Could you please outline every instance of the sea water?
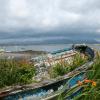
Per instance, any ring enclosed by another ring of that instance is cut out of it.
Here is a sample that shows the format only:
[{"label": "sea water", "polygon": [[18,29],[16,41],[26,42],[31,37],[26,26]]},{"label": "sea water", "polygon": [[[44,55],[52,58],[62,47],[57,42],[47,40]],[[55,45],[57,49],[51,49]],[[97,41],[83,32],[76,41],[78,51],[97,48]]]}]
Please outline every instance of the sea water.
[{"label": "sea water", "polygon": [[[7,46],[0,46],[0,49],[4,49],[6,51],[24,51],[28,50],[39,51],[46,51],[50,52],[62,49],[67,48],[69,48],[73,45],[71,44],[49,44],[47,45],[17,45],[9,46],[11,45]],[[96,48],[94,49],[100,50],[100,44],[86,44],[89,45],[91,47]]]}]

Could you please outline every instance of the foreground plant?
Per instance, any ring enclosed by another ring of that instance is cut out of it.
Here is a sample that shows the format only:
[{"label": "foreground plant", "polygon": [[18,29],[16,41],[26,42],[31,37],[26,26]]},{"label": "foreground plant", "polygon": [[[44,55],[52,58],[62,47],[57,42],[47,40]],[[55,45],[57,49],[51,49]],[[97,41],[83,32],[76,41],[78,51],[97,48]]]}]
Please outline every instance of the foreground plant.
[{"label": "foreground plant", "polygon": [[96,58],[94,62],[95,62],[90,70],[88,70],[87,74],[87,78],[91,80],[95,80],[92,82],[92,87],[89,82],[89,84],[88,84],[84,87],[84,91],[79,95],[76,97],[75,96],[75,100],[81,100],[79,99],[84,100],[100,100],[100,54],[98,53],[97,52]]},{"label": "foreground plant", "polygon": [[4,59],[0,60],[0,88],[7,86],[21,84],[31,83],[32,82],[32,78],[35,74],[35,69],[34,65],[30,63],[26,60],[17,61],[13,60],[9,60]]},{"label": "foreground plant", "polygon": [[54,65],[50,70],[50,72],[49,72],[52,78],[57,78],[55,77],[61,76],[65,74],[69,71],[67,67],[63,66],[61,65],[63,64],[58,63]]},{"label": "foreground plant", "polygon": [[51,76],[51,77],[55,78],[55,77],[64,75],[71,71],[72,71],[76,68],[82,65],[87,62],[87,58],[88,60],[87,56],[82,57],[80,53],[78,53],[73,57],[72,58],[70,63],[67,62],[69,61],[63,60],[64,61],[60,60],[62,61],[58,63],[51,67],[50,71],[49,72]]},{"label": "foreground plant", "polygon": [[87,78],[88,79],[86,79],[82,82],[78,81],[78,85],[75,87],[69,90],[70,92],[67,91],[63,97],[61,94],[59,98],[63,98],[60,100],[67,100],[65,98],[69,96],[74,93],[77,89],[81,87],[82,88],[84,89],[78,94],[78,95],[73,98],[73,100],[100,100],[100,54],[98,53],[97,52],[96,58],[95,58],[93,66],[90,67],[92,68],[88,70],[86,74]]}]

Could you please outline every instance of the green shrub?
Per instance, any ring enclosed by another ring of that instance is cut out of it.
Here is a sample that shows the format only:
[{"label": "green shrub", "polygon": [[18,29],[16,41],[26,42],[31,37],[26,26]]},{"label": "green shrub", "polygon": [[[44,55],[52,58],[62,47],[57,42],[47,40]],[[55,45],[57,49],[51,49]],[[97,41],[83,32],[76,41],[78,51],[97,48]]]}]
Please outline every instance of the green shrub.
[{"label": "green shrub", "polygon": [[14,83],[14,85],[17,84],[23,84],[30,83],[32,80],[32,78],[35,74],[35,69],[34,65],[29,63],[30,62],[25,61],[27,62],[20,61],[19,63],[19,61],[11,60],[6,60],[2,59],[1,61],[0,59],[0,88],[4,87],[5,86],[13,85]]},{"label": "green shrub", "polygon": [[63,61],[58,63],[51,67],[50,71],[49,72],[51,77],[56,78],[54,77],[61,76],[68,73],[68,72],[72,71],[76,68],[80,66],[86,62],[87,61],[87,57],[85,57],[83,58],[78,52],[72,59],[72,61],[70,65],[67,61]]},{"label": "green shrub", "polygon": [[72,64],[75,68],[82,65],[83,64],[87,61],[87,56],[83,57],[82,57],[80,53],[77,53],[73,58],[73,63]]},{"label": "green shrub", "polygon": [[50,73],[51,77],[55,78],[55,77],[64,75],[65,74],[68,72],[68,68],[59,63],[56,64],[51,68]]},{"label": "green shrub", "polygon": [[[86,72],[87,78],[87,79],[92,80],[96,82],[96,86],[92,86],[91,83],[89,83],[81,86],[84,87],[84,90],[78,95],[73,98],[73,100],[100,100],[100,56],[98,53],[96,56],[96,60],[95,58],[94,63],[91,67],[91,69],[90,69]],[[64,100],[64,96],[61,95],[62,100]],[[77,86],[76,89],[77,90],[80,86]],[[69,92],[66,92],[68,93],[65,93],[67,96]],[[72,87],[71,92],[73,89]],[[72,91],[71,95],[73,93]]]}]

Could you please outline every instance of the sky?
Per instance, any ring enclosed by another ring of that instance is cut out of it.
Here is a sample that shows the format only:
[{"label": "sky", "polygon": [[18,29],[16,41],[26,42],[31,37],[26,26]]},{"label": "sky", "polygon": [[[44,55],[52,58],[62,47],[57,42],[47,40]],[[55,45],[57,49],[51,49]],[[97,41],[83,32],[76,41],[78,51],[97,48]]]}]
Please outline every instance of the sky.
[{"label": "sky", "polygon": [[44,42],[51,43],[56,43],[54,42],[61,43],[67,43],[68,41],[72,42],[76,41],[87,42],[93,41],[91,42],[99,42],[100,44],[100,0],[0,0],[0,44],[7,43],[46,43]]}]

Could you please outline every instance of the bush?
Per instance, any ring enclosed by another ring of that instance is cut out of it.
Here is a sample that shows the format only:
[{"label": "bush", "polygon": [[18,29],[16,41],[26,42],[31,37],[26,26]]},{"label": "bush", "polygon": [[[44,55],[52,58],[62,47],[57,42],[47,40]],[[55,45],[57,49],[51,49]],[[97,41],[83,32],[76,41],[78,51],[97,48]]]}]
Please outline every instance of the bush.
[{"label": "bush", "polygon": [[32,82],[32,78],[35,74],[35,69],[34,65],[29,63],[28,61],[24,60],[19,61],[11,60],[6,60],[2,59],[1,61],[0,59],[0,88],[6,86],[12,85],[15,84],[13,85],[18,84],[24,84]]},{"label": "bush", "polygon": [[80,66],[86,62],[88,58],[87,59],[87,55],[86,57],[85,54],[83,58],[80,53],[77,53],[73,58],[73,63],[72,64],[75,68],[79,66]]},{"label": "bush", "polygon": [[95,81],[97,84],[94,88],[93,86],[90,87],[88,83],[84,88],[84,92],[83,90],[82,93],[75,98],[75,100],[81,100],[79,99],[84,100],[99,100],[100,98],[100,56],[98,53],[97,55],[93,65],[91,69],[87,71],[87,78]]},{"label": "bush", "polygon": [[[95,82],[96,82],[96,86],[92,86],[91,83],[85,84],[84,83],[81,87],[85,88],[82,90],[84,91],[81,91],[78,95],[71,99],[76,100],[100,100],[100,54],[97,53],[96,57],[94,61],[94,63],[91,67],[91,69],[89,69],[86,73],[87,79],[91,80]],[[63,98],[61,99],[64,100],[64,98],[67,96],[63,96],[62,93],[59,97],[59,98]],[[75,89],[75,91],[81,86],[76,86],[78,87],[74,87]],[[71,94],[73,93],[73,88],[69,91],[71,91],[70,95]],[[69,92],[67,92],[64,94],[68,96],[69,94]]]},{"label": "bush", "polygon": [[51,68],[50,73],[51,77],[55,78],[55,77],[64,75],[65,74],[68,72],[68,68],[59,63],[56,64]]},{"label": "bush", "polygon": [[68,73],[68,72],[72,71],[76,68],[80,66],[86,62],[87,61],[87,57],[82,57],[78,52],[72,59],[71,64],[70,64],[66,61],[60,62],[51,67],[50,71],[49,72],[51,77],[56,78],[54,77],[61,76]]}]

